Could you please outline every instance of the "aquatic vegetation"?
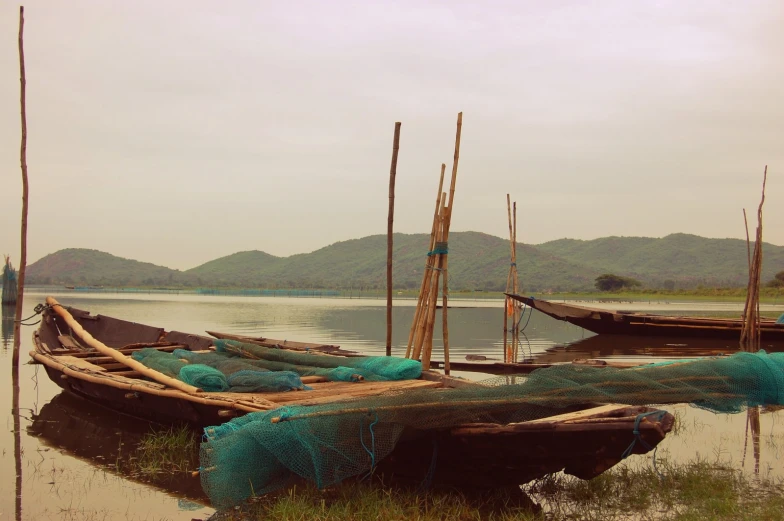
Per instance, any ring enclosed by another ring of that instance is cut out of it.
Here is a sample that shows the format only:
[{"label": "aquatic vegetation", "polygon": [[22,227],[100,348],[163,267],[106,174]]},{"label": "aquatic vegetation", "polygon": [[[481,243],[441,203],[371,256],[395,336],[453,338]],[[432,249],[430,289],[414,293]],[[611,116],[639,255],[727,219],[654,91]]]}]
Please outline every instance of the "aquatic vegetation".
[{"label": "aquatic vegetation", "polygon": [[199,442],[198,435],[189,426],[179,426],[153,431],[143,437],[137,445],[133,456],[128,459],[129,470],[142,477],[165,473],[174,474],[192,471],[198,469],[198,450]]},{"label": "aquatic vegetation", "polygon": [[368,481],[362,482],[354,481],[320,491],[310,486],[296,486],[277,494],[253,499],[243,507],[216,514],[210,521],[302,520],[326,521],[339,520],[398,520],[402,519],[433,520],[498,520],[502,521],[639,519],[685,521],[703,519],[728,520],[767,520],[784,519],[784,485],[782,481],[749,478],[735,469],[699,459],[683,463],[672,462],[662,458],[655,467],[645,458],[615,468],[588,482],[560,474],[549,476],[524,486],[523,490],[541,506],[541,511],[533,512],[519,497],[507,490],[469,497],[458,491],[423,491],[383,487]]}]

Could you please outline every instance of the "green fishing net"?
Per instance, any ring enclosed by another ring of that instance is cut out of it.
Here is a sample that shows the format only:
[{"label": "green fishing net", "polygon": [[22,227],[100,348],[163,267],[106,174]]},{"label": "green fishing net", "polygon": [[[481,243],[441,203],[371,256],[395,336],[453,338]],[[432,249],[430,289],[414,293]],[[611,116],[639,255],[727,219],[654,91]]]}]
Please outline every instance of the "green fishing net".
[{"label": "green fishing net", "polygon": [[355,357],[325,356],[318,353],[298,352],[285,349],[270,348],[248,343],[229,340],[214,340],[217,352],[228,352],[263,361],[265,365],[273,362],[289,364],[289,367],[302,367],[331,369],[342,367],[354,369],[354,373],[373,380],[388,380],[393,381],[415,379],[421,375],[422,367],[420,361],[403,358],[382,356],[378,357],[369,357],[361,356]]},{"label": "green fishing net", "polygon": [[446,389],[418,389],[316,406],[283,407],[269,411],[248,414],[222,425],[205,429],[205,441],[201,448],[201,485],[217,508],[234,506],[254,494],[259,495],[279,489],[299,478],[308,479],[319,487],[325,487],[367,472],[392,451],[405,428],[420,430],[445,430],[468,423],[508,424],[553,416],[568,407],[606,402],[634,405],[687,403],[719,413],[734,413],[756,405],[784,405],[784,353],[739,353],[730,357],[705,359],[627,369],[589,367],[569,364],[536,370],[528,376],[501,377],[485,381],[480,385]]},{"label": "green fishing net", "polygon": [[228,391],[233,392],[281,392],[306,389],[298,374],[288,371],[271,371],[254,365],[252,360],[246,361],[233,355],[224,353],[195,353],[187,350],[177,349],[172,354],[148,348],[133,353],[133,358],[151,368],[208,392]]}]

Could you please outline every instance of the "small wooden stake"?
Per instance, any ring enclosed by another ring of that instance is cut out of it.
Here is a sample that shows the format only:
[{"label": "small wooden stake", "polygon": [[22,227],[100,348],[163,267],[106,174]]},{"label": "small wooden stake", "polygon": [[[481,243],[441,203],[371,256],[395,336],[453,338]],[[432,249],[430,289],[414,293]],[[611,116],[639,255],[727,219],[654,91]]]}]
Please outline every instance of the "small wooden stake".
[{"label": "small wooden stake", "polygon": [[[516,362],[517,358],[518,344],[518,312],[519,308],[518,304],[507,297],[505,300],[504,313],[504,360],[508,363]],[[518,290],[518,275],[516,263],[516,202],[512,204],[509,193],[507,196],[507,207],[510,247],[510,268],[508,274],[506,288],[506,293],[512,293],[517,294]],[[512,333],[511,343],[508,342],[508,332]],[[509,316],[511,316],[511,328],[508,327]]]},{"label": "small wooden stake", "polygon": [[[741,347],[747,351],[755,351],[759,349],[760,331],[759,296],[762,261],[762,210],[765,199],[765,191],[767,176],[767,165],[764,170],[761,199],[758,209],[758,224],[755,237],[755,245],[751,259],[749,274],[749,280],[747,288],[747,297],[744,309],[744,320],[740,339]],[[747,250],[750,248],[747,238]]]},{"label": "small wooden stake", "polygon": [[27,140],[26,101],[26,80],[24,56],[23,41],[24,15],[24,7],[20,5],[19,18],[18,47],[19,51],[20,75],[21,137],[20,158],[23,188],[22,202],[21,239],[21,255],[19,268],[18,289],[14,327],[14,338],[12,358],[12,365],[17,368],[19,360],[19,351],[21,343],[21,324],[23,308],[25,276],[26,271],[27,241],[28,194],[29,188],[26,154]]},{"label": "small wooden stake", "polygon": [[387,322],[386,341],[386,356],[391,356],[392,340],[392,301],[393,283],[392,272],[393,238],[394,204],[394,196],[396,172],[399,144],[401,122],[396,122],[395,126],[393,144],[393,149],[390,172],[389,191],[387,262],[387,309],[386,318]]}]

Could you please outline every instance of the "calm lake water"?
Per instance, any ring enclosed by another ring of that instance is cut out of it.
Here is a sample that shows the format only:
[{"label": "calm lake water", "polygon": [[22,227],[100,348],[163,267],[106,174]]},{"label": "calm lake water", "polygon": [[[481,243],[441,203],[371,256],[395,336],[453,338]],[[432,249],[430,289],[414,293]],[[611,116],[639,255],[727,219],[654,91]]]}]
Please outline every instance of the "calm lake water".
[{"label": "calm lake water", "polygon": [[[21,436],[22,458],[21,519],[35,520],[115,520],[188,520],[212,514],[196,479],[155,479],[155,486],[125,477],[115,469],[129,456],[122,448],[130,446],[151,427],[65,396],[38,366],[25,364],[21,369]],[[381,300],[163,295],[64,294],[55,296],[62,304],[102,314],[176,330],[197,333],[210,330],[254,336],[329,343],[367,354],[383,354],[385,338],[385,303]],[[577,327],[534,313],[521,336],[521,356],[539,362],[555,362],[583,358],[636,360],[688,357],[736,351],[736,345],[730,341],[656,340],[595,337]],[[746,415],[717,415],[687,406],[665,406],[679,418],[676,430],[659,447],[657,457],[687,462],[698,457],[727,464],[754,475],[755,465],[750,441],[745,443]],[[467,353],[502,360],[502,310],[500,301],[455,301],[449,315],[452,361],[464,361]],[[11,385],[9,379],[1,392],[6,412],[6,428],[0,435],[2,470],[0,476],[0,520],[14,518],[16,490]],[[784,477],[784,411],[768,411],[761,414],[762,434],[758,474],[762,477]],[[604,304],[604,307],[643,310],[669,314],[719,315],[738,316],[743,304],[639,302],[632,304]],[[396,302],[393,314],[394,353],[403,354],[415,305],[413,301]],[[25,316],[33,315],[33,307],[44,300],[45,294],[29,293],[25,299]],[[22,361],[28,361],[33,327],[25,327],[22,340]],[[4,348],[0,354],[6,373],[10,374],[10,348]],[[634,457],[634,464],[651,465],[651,455]],[[763,310],[775,316],[784,310],[781,306],[763,306]],[[475,373],[454,373],[475,380],[489,376]],[[3,324],[3,343],[10,342],[7,319]],[[433,359],[441,359],[440,343],[436,342]],[[784,346],[764,346],[770,350],[784,350]]]}]

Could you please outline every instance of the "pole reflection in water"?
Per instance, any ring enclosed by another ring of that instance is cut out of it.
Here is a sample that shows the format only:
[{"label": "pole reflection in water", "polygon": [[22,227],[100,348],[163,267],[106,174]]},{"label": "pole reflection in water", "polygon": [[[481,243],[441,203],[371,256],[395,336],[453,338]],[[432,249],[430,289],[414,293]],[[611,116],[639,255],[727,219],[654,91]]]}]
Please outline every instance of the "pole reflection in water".
[{"label": "pole reflection in water", "polygon": [[13,427],[14,443],[15,473],[16,477],[15,484],[15,519],[18,521],[22,519],[22,473],[21,450],[21,433],[19,403],[20,390],[19,379],[19,368],[17,364],[12,364],[12,405]]}]

